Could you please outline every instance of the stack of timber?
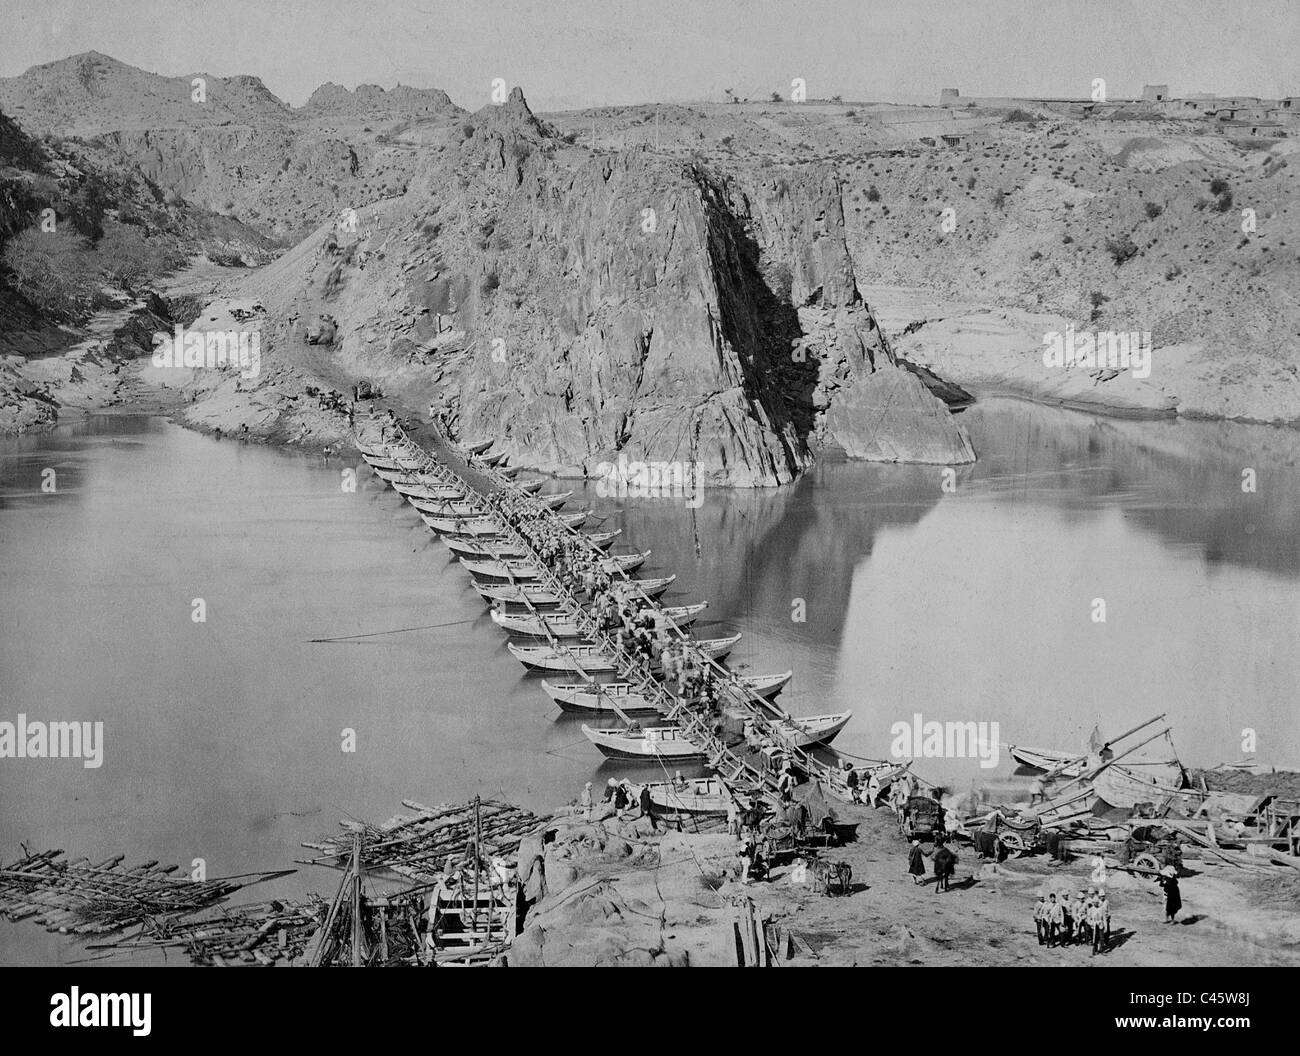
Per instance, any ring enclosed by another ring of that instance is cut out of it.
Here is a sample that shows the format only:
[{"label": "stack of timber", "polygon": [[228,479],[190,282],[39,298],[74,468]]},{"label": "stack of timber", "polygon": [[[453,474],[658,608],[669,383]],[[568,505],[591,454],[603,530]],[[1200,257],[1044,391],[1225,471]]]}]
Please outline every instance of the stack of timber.
[{"label": "stack of timber", "polygon": [[295,903],[276,900],[223,908],[217,913],[185,918],[156,918],[148,922],[140,933],[111,942],[92,944],[87,949],[123,952],[168,948],[183,950],[196,966],[270,966],[296,963],[322,923],[328,907],[322,899],[312,896],[308,902]]},{"label": "stack of timber", "polygon": [[0,914],[12,921],[31,919],[51,931],[80,934],[109,933],[136,926],[152,918],[190,914],[211,907],[245,886],[291,874],[293,870],[257,873],[199,881],[176,875],[178,865],[162,866],[155,860],[132,867],[123,867],[124,854],[93,864],[87,857],[64,862],[62,850],[51,850],[27,855],[0,870]]},{"label": "stack of timber", "polygon": [[[368,872],[387,871],[420,883],[435,883],[445,874],[447,861],[464,859],[476,837],[475,804],[428,806],[406,799],[402,804],[414,813],[397,815],[377,826],[348,820],[339,821],[345,832],[302,845],[323,855],[306,863],[349,869],[354,849],[354,836],[362,837],[361,867]],[[479,808],[480,854],[506,856],[514,854],[522,837],[537,828],[546,819],[508,803],[484,800]]]}]

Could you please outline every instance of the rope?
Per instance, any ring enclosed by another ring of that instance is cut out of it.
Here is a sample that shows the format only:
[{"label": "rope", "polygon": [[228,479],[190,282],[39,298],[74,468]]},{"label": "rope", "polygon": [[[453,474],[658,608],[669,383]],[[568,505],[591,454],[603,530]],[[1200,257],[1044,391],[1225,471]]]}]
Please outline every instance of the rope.
[{"label": "rope", "polygon": [[434,629],[461,625],[476,622],[477,617],[467,619],[436,624],[401,628],[361,634],[307,640],[307,644],[318,643],[335,643],[399,633],[429,629]]}]

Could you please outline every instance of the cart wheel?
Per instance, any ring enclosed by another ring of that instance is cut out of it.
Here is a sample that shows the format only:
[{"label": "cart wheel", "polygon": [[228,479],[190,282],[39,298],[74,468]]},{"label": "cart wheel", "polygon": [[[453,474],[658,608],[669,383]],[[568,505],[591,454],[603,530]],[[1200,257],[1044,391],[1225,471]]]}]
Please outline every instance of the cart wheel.
[{"label": "cart wheel", "polygon": [[1160,863],[1156,857],[1152,854],[1144,852],[1137,855],[1131,863],[1131,867],[1135,870],[1151,874],[1157,874],[1160,869]]},{"label": "cart wheel", "polygon": [[1026,850],[1026,845],[1021,836],[1017,833],[1011,832],[1000,834],[1001,842],[1008,851],[1020,852]]}]

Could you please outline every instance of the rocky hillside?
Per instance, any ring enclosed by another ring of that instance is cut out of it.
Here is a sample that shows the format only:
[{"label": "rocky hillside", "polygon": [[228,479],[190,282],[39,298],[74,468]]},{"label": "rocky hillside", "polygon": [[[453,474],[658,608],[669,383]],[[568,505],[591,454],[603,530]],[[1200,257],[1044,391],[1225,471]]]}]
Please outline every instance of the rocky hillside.
[{"label": "rocky hillside", "polygon": [[289,244],[333,211],[401,193],[414,166],[416,142],[404,134],[411,121],[453,123],[462,112],[440,91],[363,85],[353,92],[331,83],[320,87],[302,110],[289,108],[253,76],[218,77],[203,73],[169,78],[143,71],[93,51],[33,68],[18,77],[0,78],[0,108],[12,114],[28,132],[74,139],[82,152],[106,167],[130,165],[165,191],[201,207],[244,220]]},{"label": "rocky hillside", "polygon": [[[0,113],[0,434],[53,424],[61,406],[91,407],[98,395],[116,399],[119,365],[151,348],[150,333],[161,324],[153,311],[167,311],[151,293],[152,285],[198,254],[228,263],[268,260],[269,242],[262,234],[236,221],[171,198],[137,170],[98,163],[82,154],[72,141],[32,138],[4,113]],[[73,346],[75,354],[67,363],[53,364],[51,354]]]},{"label": "rocky hillside", "polygon": [[690,463],[712,484],[766,485],[791,480],[823,445],[836,445],[856,456],[902,461],[963,462],[974,458],[969,443],[945,406],[896,361],[857,290],[845,241],[838,183],[827,173],[742,181],[642,149],[604,156],[570,144],[532,114],[518,89],[507,103],[477,112],[425,150],[404,196],[360,209],[355,233],[324,227],[270,268],[249,278],[239,293],[265,305],[281,348],[288,354],[322,313],[338,322],[330,366],[348,376],[368,375],[405,390],[411,403],[444,406],[461,434],[498,436],[521,461],[566,474],[581,474],[624,453],[628,459]]},{"label": "rocky hillside", "polygon": [[[1237,146],[1222,136],[1188,134],[1187,127],[1157,126],[1143,136],[1045,123],[1032,127],[1011,126],[967,148],[845,163],[841,167],[849,210],[848,241],[858,260],[870,262],[870,281],[923,287],[945,299],[1051,314],[1080,329],[1150,332],[1155,350],[1152,382],[1164,386],[1184,413],[1300,420],[1300,301],[1300,195],[1294,142],[1288,139]],[[1030,363],[1041,356],[1042,325],[1017,354]],[[1005,360],[988,366],[1011,376],[1018,365]],[[942,228],[943,209],[952,208],[952,230]],[[972,378],[964,369],[954,379]]]}]

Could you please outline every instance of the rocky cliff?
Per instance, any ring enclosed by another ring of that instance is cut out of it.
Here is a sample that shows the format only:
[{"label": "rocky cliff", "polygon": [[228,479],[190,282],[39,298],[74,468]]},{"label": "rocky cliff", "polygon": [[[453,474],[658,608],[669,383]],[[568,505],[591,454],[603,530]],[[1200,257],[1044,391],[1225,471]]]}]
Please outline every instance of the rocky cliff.
[{"label": "rocky cliff", "polygon": [[[437,90],[324,85],[300,111],[285,107],[254,78],[206,79],[208,105],[192,102],[188,78],[161,78],[91,53],[0,81],[0,94],[47,131],[76,134],[88,158],[131,162],[153,186],[287,237],[309,226],[311,233],[276,264],[244,281],[238,293],[266,306],[264,348],[332,385],[372,376],[422,411],[430,402],[445,408],[462,434],[497,436],[519,461],[569,475],[591,474],[613,461],[674,463],[703,483],[755,486],[790,482],[827,445],[870,459],[959,463],[974,458],[968,441],[941,401],[896,360],[857,288],[846,239],[839,181],[823,165],[727,169],[698,156],[636,148],[602,153],[534,116],[517,88],[507,102],[468,115]],[[304,347],[305,329],[323,313],[337,320],[337,340],[326,349]]]},{"label": "rocky cliff", "polygon": [[[361,211],[358,236],[337,266],[316,251],[318,231],[293,267],[251,279],[246,291],[268,305],[296,290],[281,311],[312,320],[323,302],[338,321],[342,359],[375,373],[402,371],[401,384],[415,384],[410,367],[426,363],[430,402],[444,406],[462,435],[494,435],[519,461],[564,474],[591,474],[613,461],[678,463],[704,483],[755,486],[791,481],[824,445],[840,446],[853,456],[902,461],[965,462],[974,458],[968,441],[943,404],[895,360],[854,282],[836,180],[815,170],[784,173],[747,183],[643,149],[601,156],[567,144],[536,119],[517,90],[508,103],[473,114],[449,141],[426,153],[404,197]],[[334,269],[336,293],[322,297],[325,270]]]}]

